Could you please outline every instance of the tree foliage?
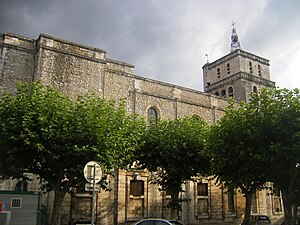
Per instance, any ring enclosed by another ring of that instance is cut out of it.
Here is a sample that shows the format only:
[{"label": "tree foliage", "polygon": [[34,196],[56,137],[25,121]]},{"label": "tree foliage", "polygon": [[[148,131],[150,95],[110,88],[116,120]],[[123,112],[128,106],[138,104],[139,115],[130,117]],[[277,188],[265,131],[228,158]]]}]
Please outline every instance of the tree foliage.
[{"label": "tree foliage", "polygon": [[270,147],[272,157],[269,163],[270,167],[269,170],[270,180],[274,183],[276,187],[282,191],[283,200],[284,204],[285,224],[294,224],[292,220],[293,215],[293,211],[296,212],[297,208],[300,204],[299,192],[300,192],[300,136],[300,90],[298,89],[291,90],[285,89],[277,90],[270,91],[272,111],[274,112],[273,119],[274,124],[273,128],[270,132],[274,141]]},{"label": "tree foliage", "polygon": [[45,186],[48,190],[54,190],[55,195],[52,224],[59,224],[58,218],[63,198],[72,186],[76,185],[83,176],[83,167],[90,160],[98,161],[107,170],[114,168],[124,167],[132,162],[135,150],[139,148],[145,124],[142,120],[134,115],[127,115],[122,103],[118,105],[111,101],[109,102],[93,95],[79,97],[74,101],[48,86],[43,86],[37,83],[19,85],[16,96],[6,93],[1,94],[0,103],[0,155],[1,159],[0,166],[0,173],[7,176],[21,177],[24,171],[40,175],[42,179],[46,181]]},{"label": "tree foliage", "polygon": [[[171,198],[170,207],[176,210],[180,207],[178,195],[181,190],[181,184],[186,180],[190,180],[192,177],[205,172],[209,169],[208,158],[204,155],[205,139],[205,134],[207,130],[207,125],[203,119],[192,117],[186,117],[173,120],[161,120],[156,124],[152,122],[145,134],[145,143],[138,156],[138,160],[142,166],[148,169],[148,170],[156,172],[157,178],[155,182],[159,184],[161,188],[171,194]],[[174,210],[172,212],[174,217]]]},{"label": "tree foliage", "polygon": [[258,94],[252,95],[251,102],[247,104],[241,103],[235,108],[233,104],[227,109],[224,117],[217,123],[211,127],[208,143],[208,149],[212,159],[212,165],[213,171],[217,176],[220,181],[235,188],[240,188],[246,197],[245,223],[248,223],[248,219],[251,211],[251,194],[257,189],[263,188],[263,184],[267,181],[272,181],[276,187],[282,191],[285,211],[285,224],[293,224],[292,219],[292,207],[299,206],[299,201],[298,194],[300,190],[299,174],[300,170],[299,164],[300,160],[300,93],[298,89],[291,90],[283,89],[275,89],[271,90],[263,90]]},{"label": "tree foliage", "polygon": [[231,105],[226,109],[225,114],[219,121],[212,125],[208,137],[208,153],[212,159],[212,173],[216,175],[218,181],[224,183],[229,188],[239,188],[246,198],[245,215],[245,224],[249,223],[251,208],[251,197],[256,190],[263,188],[265,183],[268,179],[266,172],[268,168],[270,157],[270,152],[268,150],[273,138],[269,131],[273,129],[272,116],[273,111],[269,110],[271,100],[267,92],[263,91],[260,95],[252,95],[252,101],[246,104],[242,102],[236,107],[231,101]]}]

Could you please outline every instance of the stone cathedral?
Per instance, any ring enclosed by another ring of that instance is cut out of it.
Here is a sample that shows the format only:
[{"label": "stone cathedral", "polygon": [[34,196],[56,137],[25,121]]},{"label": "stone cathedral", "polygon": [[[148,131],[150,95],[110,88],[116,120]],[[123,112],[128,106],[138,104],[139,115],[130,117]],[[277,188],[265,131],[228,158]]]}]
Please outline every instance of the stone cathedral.
[{"label": "stone cathedral", "polygon": [[[142,116],[147,120],[149,115],[165,119],[172,119],[189,115],[197,115],[203,118],[210,124],[221,118],[227,105],[226,97],[232,96],[236,101],[248,101],[250,93],[259,91],[262,87],[275,88],[275,83],[270,80],[269,60],[242,50],[235,28],[233,26],[231,40],[231,51],[226,55],[212,62],[207,62],[203,67],[203,76],[204,92],[146,78],[134,74],[134,65],[112,59],[106,58],[106,51],[96,48],[64,40],[44,34],[35,39],[25,37],[9,33],[0,34],[0,92],[4,91],[15,92],[16,83],[20,81],[26,82],[39,81],[44,84],[50,84],[65,94],[72,97],[91,91],[106,99],[126,99],[126,107],[129,113],[136,113]],[[152,217],[167,218],[171,214],[166,206],[170,198],[168,194],[160,191],[156,185],[150,183],[152,175],[142,170],[131,169],[118,171],[115,177],[109,177],[110,192],[102,191],[97,193],[95,206],[96,214],[96,224],[106,225],[131,224],[139,219]],[[183,203],[183,209],[179,218],[185,225],[212,224],[240,224],[243,218],[245,199],[238,190],[228,191],[225,187],[219,186],[209,177],[199,177],[196,181],[185,181],[182,196],[190,200]],[[88,220],[90,214],[91,196],[89,192],[80,192],[74,189],[64,200],[64,205],[61,217],[61,224],[68,225],[74,220]],[[268,215],[273,224],[280,224],[283,217],[283,206],[280,192],[276,191],[264,190],[256,193],[252,200],[252,213]],[[12,193],[39,192],[39,183],[34,179],[30,182],[26,183],[16,180],[6,180],[0,181],[0,197],[2,189]],[[53,198],[52,193],[42,193],[39,201],[38,224],[45,224],[50,221]],[[27,175],[34,178],[32,174]]]}]

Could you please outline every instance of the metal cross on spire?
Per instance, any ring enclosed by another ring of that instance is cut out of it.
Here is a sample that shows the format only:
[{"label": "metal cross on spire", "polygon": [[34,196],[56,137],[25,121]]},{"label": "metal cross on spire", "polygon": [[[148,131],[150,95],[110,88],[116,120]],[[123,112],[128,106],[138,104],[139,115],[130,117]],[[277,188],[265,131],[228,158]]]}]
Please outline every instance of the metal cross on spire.
[{"label": "metal cross on spire", "polygon": [[236,30],[234,26],[235,24],[234,20],[232,23],[232,28],[231,43],[231,52],[232,52],[238,49],[241,49],[241,46],[239,41],[238,36],[236,32]]}]

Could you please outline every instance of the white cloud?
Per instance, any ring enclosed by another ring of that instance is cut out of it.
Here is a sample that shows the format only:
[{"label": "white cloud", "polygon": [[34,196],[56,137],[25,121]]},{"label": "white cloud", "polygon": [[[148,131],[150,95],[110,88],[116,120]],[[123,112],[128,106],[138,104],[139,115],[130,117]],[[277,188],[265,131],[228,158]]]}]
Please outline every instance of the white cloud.
[{"label": "white cloud", "polygon": [[300,88],[300,78],[299,74],[300,52],[300,39],[297,43],[293,43],[293,45],[289,50],[285,51],[273,56],[273,62],[271,66],[271,74],[275,75],[271,77],[276,81],[276,86],[280,87],[281,88],[290,88],[288,89]]}]

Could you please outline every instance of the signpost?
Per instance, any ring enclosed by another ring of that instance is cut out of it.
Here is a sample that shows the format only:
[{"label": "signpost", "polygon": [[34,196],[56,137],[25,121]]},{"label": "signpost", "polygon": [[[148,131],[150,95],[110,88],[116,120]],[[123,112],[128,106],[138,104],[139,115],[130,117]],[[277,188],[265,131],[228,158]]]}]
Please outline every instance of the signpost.
[{"label": "signpost", "polygon": [[94,161],[91,161],[87,163],[84,168],[84,176],[87,181],[87,182],[92,183],[95,181],[95,183],[99,183],[102,178],[103,174],[102,169],[99,163]]},{"label": "signpost", "polygon": [[101,187],[100,184],[95,184],[95,186],[94,188],[92,183],[86,183],[85,186],[85,191],[93,191],[93,187],[95,190],[96,191],[100,191]]},{"label": "signpost", "polygon": [[91,191],[93,192],[92,197],[91,216],[91,224],[94,225],[95,218],[94,213],[95,196],[95,192],[96,190],[99,191],[100,189],[100,185],[95,186],[97,185],[96,184],[100,182],[103,176],[103,172],[101,167],[99,163],[94,161],[90,161],[85,165],[83,173],[84,173],[84,176],[88,183],[85,186],[85,190],[87,191]]}]

